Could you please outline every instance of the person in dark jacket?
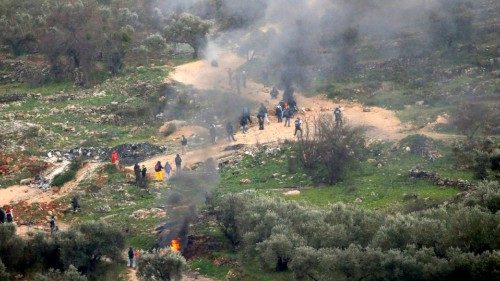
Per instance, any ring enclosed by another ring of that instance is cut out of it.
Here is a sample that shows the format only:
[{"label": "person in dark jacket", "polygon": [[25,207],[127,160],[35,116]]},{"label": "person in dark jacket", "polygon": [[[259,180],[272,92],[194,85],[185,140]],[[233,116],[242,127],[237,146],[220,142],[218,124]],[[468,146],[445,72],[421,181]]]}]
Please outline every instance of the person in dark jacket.
[{"label": "person in dark jacket", "polygon": [[181,173],[182,161],[182,160],[179,154],[177,154],[175,158],[176,172],[177,173]]},{"label": "person in dark jacket", "polygon": [[240,123],[241,129],[244,134],[247,132],[248,120],[245,116],[242,116],[240,119]]},{"label": "person in dark jacket", "polygon": [[283,115],[285,119],[285,124],[284,122],[285,127],[290,127],[291,118],[291,114],[289,109],[287,109],[289,108],[285,109]]},{"label": "person in dark jacket", "polygon": [[302,121],[300,117],[298,117],[295,121],[295,129],[294,136],[297,136],[297,134],[300,130],[300,136],[298,137],[302,137],[303,132],[302,129]]},{"label": "person in dark jacket", "polygon": [[263,113],[259,113],[257,116],[259,126],[259,130],[264,130],[264,117],[265,119],[264,115],[265,116]]},{"label": "person in dark jacket", "polygon": [[50,221],[49,219],[49,223],[51,235],[53,235],[57,230],[56,220],[54,216],[51,216]]},{"label": "person in dark jacket", "polygon": [[6,219],[6,214],[3,208],[0,207],[0,223],[3,223],[1,224],[5,223]]},{"label": "person in dark jacket", "polygon": [[187,138],[183,135],[182,134],[181,141],[181,153],[184,155],[186,152],[188,142]]},{"label": "person in dark jacket", "polygon": [[276,87],[273,87],[270,93],[272,99],[277,99],[277,98],[279,94],[279,92]]},{"label": "person in dark jacket", "polygon": [[132,247],[130,247],[128,251],[128,267],[134,267],[134,252]]},{"label": "person in dark jacket", "polygon": [[134,166],[134,168],[135,182],[137,186],[140,186],[141,178],[141,169],[139,164],[137,162]]},{"label": "person in dark jacket", "polygon": [[147,180],[147,169],[145,165],[142,165],[141,174],[141,188],[146,188]]},{"label": "person in dark jacket", "polygon": [[231,122],[229,122],[231,121],[227,122],[226,127],[226,131],[228,139],[228,141],[236,141],[235,137],[234,136],[234,128]]},{"label": "person in dark jacket", "polygon": [[77,211],[80,207],[79,197],[76,193],[72,198],[71,200],[71,204],[73,211],[73,212],[77,212]]},{"label": "person in dark jacket", "polygon": [[276,114],[278,121],[278,123],[281,123],[283,118],[283,109],[279,103],[276,107]]}]

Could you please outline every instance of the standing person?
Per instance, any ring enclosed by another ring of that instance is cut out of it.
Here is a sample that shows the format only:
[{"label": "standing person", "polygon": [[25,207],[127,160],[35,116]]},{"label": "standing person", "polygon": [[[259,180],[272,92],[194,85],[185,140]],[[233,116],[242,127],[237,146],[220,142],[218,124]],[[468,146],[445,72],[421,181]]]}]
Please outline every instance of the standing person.
[{"label": "standing person", "polygon": [[250,115],[251,115],[250,110],[248,107],[244,107],[243,110],[242,116],[247,119],[248,123],[252,124],[252,121]]},{"label": "standing person", "polygon": [[162,172],[163,168],[160,161],[157,161],[154,168],[155,172],[155,180],[158,181],[163,181],[164,179],[164,173]]},{"label": "standing person", "polygon": [[342,125],[342,112],[339,106],[335,108],[334,113],[335,120],[336,124],[336,126],[338,126]]},{"label": "standing person", "polygon": [[264,116],[259,114],[257,117],[258,118],[259,130],[264,130]]},{"label": "standing person", "polygon": [[5,222],[6,218],[6,214],[3,208],[0,207],[0,224],[6,223]]},{"label": "standing person", "polygon": [[181,168],[182,160],[179,154],[177,154],[174,161],[175,161],[176,169],[176,173],[181,173]]},{"label": "standing person", "polygon": [[281,123],[283,118],[283,110],[280,104],[279,103],[276,107],[276,114],[278,121],[278,123]]},{"label": "standing person", "polygon": [[52,217],[50,218],[49,223],[51,235],[55,235],[54,234],[57,230],[56,220],[54,216],[50,216]]},{"label": "standing person", "polygon": [[216,144],[217,136],[216,128],[214,124],[211,124],[209,130],[210,136],[213,144]]},{"label": "standing person", "polygon": [[132,247],[129,247],[128,254],[128,267],[134,268],[132,267],[134,267],[134,251]]},{"label": "standing person", "polygon": [[146,188],[147,180],[147,169],[145,165],[142,165],[141,174],[141,188]]},{"label": "standing person", "polygon": [[301,138],[303,133],[302,128],[302,121],[300,117],[298,117],[295,121],[295,130],[294,135],[295,137],[300,130],[300,136]]},{"label": "standing person", "polygon": [[247,130],[248,121],[247,117],[243,116],[240,119],[240,123],[241,129],[244,134],[246,134]]},{"label": "standing person", "polygon": [[181,153],[184,155],[186,152],[187,145],[188,143],[187,138],[183,135],[182,134],[181,141]]},{"label": "standing person", "polygon": [[73,212],[78,212],[76,211],[80,208],[79,197],[76,193],[72,198],[71,201],[71,207],[72,205]]},{"label": "standing person", "polygon": [[7,206],[5,210],[7,223],[13,223],[13,217],[14,219],[13,212],[13,208],[9,206]]},{"label": "standing person", "polygon": [[270,93],[272,99],[277,99],[278,95],[279,95],[279,91],[277,90],[276,86],[273,86],[273,87]]},{"label": "standing person", "polygon": [[236,141],[235,137],[234,136],[234,128],[231,122],[229,120],[226,125],[226,131],[228,139],[228,141]]},{"label": "standing person", "polygon": [[246,84],[247,76],[246,71],[242,71],[241,76],[242,84],[243,88],[246,88]]},{"label": "standing person", "polygon": [[233,86],[233,73],[231,68],[229,68],[227,69],[228,79],[228,84],[230,87],[231,89]]},{"label": "standing person", "polygon": [[172,168],[172,167],[168,161],[167,161],[165,165],[165,170],[166,180],[170,179]]},{"label": "standing person", "polygon": [[141,169],[139,164],[137,162],[134,166],[134,172],[135,178],[135,182],[138,187],[140,186],[141,178]]},{"label": "standing person", "polygon": [[264,118],[268,125],[270,123],[268,117],[268,111],[264,104],[262,102],[259,109],[259,114]]},{"label": "standing person", "polygon": [[119,160],[119,156],[116,150],[113,150],[111,156],[111,163],[117,166],[118,166]]},{"label": "standing person", "polygon": [[290,111],[287,107],[284,111],[283,115],[285,119],[285,121],[284,126],[286,127],[290,127],[291,117]]}]

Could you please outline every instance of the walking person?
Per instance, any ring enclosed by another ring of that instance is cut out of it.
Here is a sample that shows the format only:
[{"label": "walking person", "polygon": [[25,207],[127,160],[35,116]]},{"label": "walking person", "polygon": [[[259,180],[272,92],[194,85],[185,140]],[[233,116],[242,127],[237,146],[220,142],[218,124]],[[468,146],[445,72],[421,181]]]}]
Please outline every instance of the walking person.
[{"label": "walking person", "polygon": [[3,208],[0,207],[0,224],[1,224],[5,223],[6,219],[6,214]]},{"label": "walking person", "polygon": [[137,162],[134,166],[134,172],[135,178],[135,182],[138,187],[140,187],[141,177],[141,169],[139,164]]},{"label": "walking person", "polygon": [[142,165],[141,174],[141,188],[146,188],[147,184],[147,169],[145,165]]},{"label": "walking person", "polygon": [[276,107],[275,112],[276,110],[276,114],[278,121],[278,123],[281,123],[283,119],[283,110],[280,104],[279,103]]},{"label": "walking person", "polygon": [[259,109],[259,114],[264,118],[268,125],[270,123],[268,117],[268,111],[264,104],[262,102]]},{"label": "walking person", "polygon": [[342,112],[340,108],[340,106],[337,106],[334,111],[334,114],[336,126],[341,126],[342,124]]},{"label": "walking person", "polygon": [[113,150],[111,156],[111,163],[117,166],[118,168],[119,160],[119,156],[117,151],[115,150]]},{"label": "walking person", "polygon": [[183,135],[182,134],[181,141],[181,153],[184,155],[186,153],[188,141],[186,137]]},{"label": "walking person", "polygon": [[126,266],[133,268],[134,266],[134,251],[132,247],[129,247],[128,254],[128,265]]},{"label": "walking person", "polygon": [[71,202],[71,206],[73,210],[73,212],[77,212],[80,207],[79,196],[80,195],[76,194],[72,197]]},{"label": "walking person", "polygon": [[301,138],[303,133],[302,128],[302,121],[300,117],[298,117],[295,121],[295,129],[294,136],[300,137],[296,135],[300,130],[300,136]]},{"label": "walking person", "polygon": [[227,122],[226,126],[226,130],[228,141],[236,141],[235,137],[234,136],[234,128],[231,122],[229,122],[231,121]]},{"label": "walking person", "polygon": [[285,119],[285,121],[284,126],[286,127],[290,127],[291,118],[291,114],[289,109],[287,107],[284,111],[283,115]]},{"label": "walking person", "polygon": [[7,206],[5,210],[7,223],[13,223],[14,218],[13,213],[13,208],[9,206]]},{"label": "walking person", "polygon": [[241,130],[245,135],[247,131],[248,120],[247,117],[243,116],[240,119],[240,124]]},{"label": "walking person", "polygon": [[58,229],[56,224],[56,220],[54,216],[51,216],[51,217],[49,221],[50,231],[51,235],[55,235],[54,234]]},{"label": "walking person", "polygon": [[171,175],[172,167],[168,161],[167,161],[164,168],[165,170],[165,172],[166,180],[170,179]]},{"label": "walking person", "polygon": [[177,154],[174,161],[175,161],[176,169],[176,173],[180,174],[181,172],[181,168],[182,160],[179,154]]},{"label": "walking person", "polygon": [[216,126],[213,124],[211,124],[209,129],[209,133],[213,144],[216,144],[217,139],[217,135]]},{"label": "walking person", "polygon": [[164,180],[164,173],[162,172],[163,170],[163,166],[162,166],[160,161],[157,161],[154,168],[155,172],[155,180],[160,182]]}]

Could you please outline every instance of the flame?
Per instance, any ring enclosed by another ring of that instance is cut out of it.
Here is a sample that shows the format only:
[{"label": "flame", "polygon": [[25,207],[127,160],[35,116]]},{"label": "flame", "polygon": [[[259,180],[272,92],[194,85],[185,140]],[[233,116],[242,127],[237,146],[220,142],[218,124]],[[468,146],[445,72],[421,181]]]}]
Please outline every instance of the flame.
[{"label": "flame", "polygon": [[180,252],[182,248],[182,247],[181,243],[179,239],[174,239],[171,241],[171,245],[170,247],[172,252]]}]

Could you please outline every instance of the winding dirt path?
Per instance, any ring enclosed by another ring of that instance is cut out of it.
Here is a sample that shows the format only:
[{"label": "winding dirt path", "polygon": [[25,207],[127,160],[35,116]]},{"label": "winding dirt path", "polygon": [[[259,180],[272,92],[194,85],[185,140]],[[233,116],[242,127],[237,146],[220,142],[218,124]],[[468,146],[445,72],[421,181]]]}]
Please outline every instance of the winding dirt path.
[{"label": "winding dirt path", "polygon": [[[398,140],[406,136],[404,132],[405,128],[392,111],[377,107],[370,107],[368,113],[361,104],[346,101],[336,102],[321,96],[308,97],[296,92],[296,97],[300,109],[299,116],[306,122],[311,122],[321,114],[332,114],[335,107],[340,105],[347,120],[352,125],[365,127],[369,138],[385,140]],[[233,71],[245,63],[244,59],[237,56],[233,53],[224,51],[218,54],[218,67],[213,67],[209,61],[201,60],[179,66],[171,74],[167,79],[173,80],[193,87],[200,90],[219,90],[230,93],[236,91],[229,86],[227,71],[230,67]],[[241,144],[250,145],[279,142],[293,139],[294,127],[284,127],[282,123],[277,123],[276,117],[270,116],[270,124],[266,124],[265,130],[259,130],[255,123],[245,135],[239,132],[235,136],[237,141],[231,143],[225,140],[225,135],[217,144],[195,149],[182,156],[183,160],[183,166],[188,166],[205,160],[210,157],[221,158],[236,152],[223,151],[230,144]],[[242,88],[242,95],[256,102],[265,104],[268,109],[274,108],[278,100],[270,100],[269,88],[254,81],[248,80],[246,88]],[[153,167],[157,161],[173,163],[176,153],[158,156],[143,162],[148,167]],[[232,98],[229,94],[227,98]]]}]

